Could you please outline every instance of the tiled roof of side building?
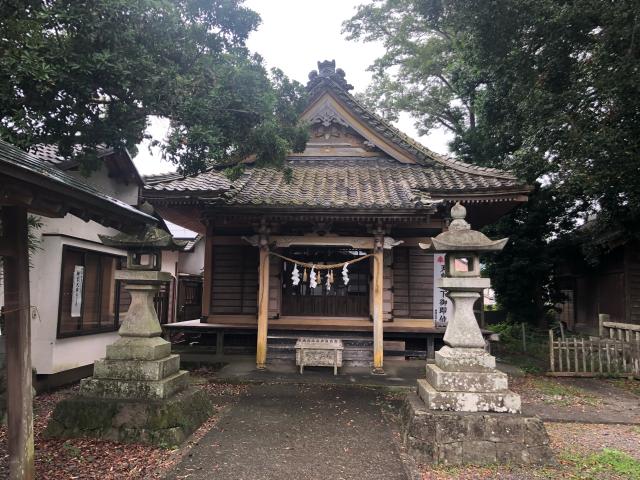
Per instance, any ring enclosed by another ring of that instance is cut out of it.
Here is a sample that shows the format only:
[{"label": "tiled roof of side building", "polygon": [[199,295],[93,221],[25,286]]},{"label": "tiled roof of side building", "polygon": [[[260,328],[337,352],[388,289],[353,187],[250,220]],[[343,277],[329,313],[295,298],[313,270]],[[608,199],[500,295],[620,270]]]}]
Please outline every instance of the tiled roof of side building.
[{"label": "tiled roof of side building", "polygon": [[[48,144],[39,144],[29,148],[29,153],[40,160],[47,162],[57,167],[64,168],[74,166],[78,163],[73,160],[66,158],[60,154],[57,146]],[[103,156],[113,152],[113,149],[105,147],[98,147],[98,155]]]},{"label": "tiled roof of side building", "polygon": [[123,221],[153,224],[158,223],[155,218],[117,199],[105,194],[82,180],[77,178],[30,154],[10,144],[0,140],[0,175],[12,182],[37,182],[42,185],[42,190],[63,193],[70,199],[75,199],[76,203],[71,202],[70,212],[83,218],[83,214],[87,209],[106,212],[114,218],[121,217]]},{"label": "tiled roof of side building", "polygon": [[145,176],[143,178],[146,185],[144,190],[170,191],[181,192],[225,191],[232,187],[232,181],[220,171],[214,169],[210,169],[197,175],[183,176],[177,173]]}]

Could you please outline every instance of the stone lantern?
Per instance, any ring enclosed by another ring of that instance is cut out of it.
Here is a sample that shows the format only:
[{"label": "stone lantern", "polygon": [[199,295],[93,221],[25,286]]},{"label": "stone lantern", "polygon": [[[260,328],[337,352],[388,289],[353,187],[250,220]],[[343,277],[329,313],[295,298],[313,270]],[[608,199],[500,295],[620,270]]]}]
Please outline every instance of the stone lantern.
[{"label": "stone lantern", "polygon": [[101,236],[102,242],[106,245],[124,249],[128,251],[126,269],[116,271],[114,279],[122,281],[131,298],[130,305],[118,333],[120,338],[106,348],[106,358],[94,362],[94,375],[81,382],[79,394],[58,404],[47,429],[47,434],[65,437],[83,435],[122,441],[133,441],[168,446],[177,445],[209,417],[211,402],[205,393],[190,386],[188,373],[180,368],[180,356],[171,353],[171,344],[161,337],[162,332],[154,305],[154,297],[158,291],[161,283],[171,280],[171,274],[161,271],[161,254],[163,249],[178,249],[184,247],[169,234],[156,228],[151,228],[141,237],[119,234],[113,237]]},{"label": "stone lantern", "polygon": [[448,230],[435,237],[429,245],[420,244],[422,248],[446,254],[446,271],[438,286],[444,290],[452,302],[453,316],[449,321],[443,338],[445,345],[435,353],[435,364],[426,364],[426,378],[417,380],[417,395],[411,393],[407,398],[403,414],[404,441],[409,451],[422,463],[480,464],[499,463],[550,463],[553,459],[544,427],[540,419],[520,416],[521,403],[519,395],[509,390],[507,375],[495,369],[495,358],[485,350],[485,342],[472,307],[485,289],[490,287],[490,279],[481,278],[479,256],[482,252],[501,251],[509,239],[493,241],[480,232],[473,230],[466,221],[466,209],[458,202],[451,210],[452,221]]},{"label": "stone lantern", "polygon": [[472,229],[465,219],[467,209],[458,203],[451,208],[452,221],[448,230],[433,238],[429,249],[435,252],[446,253],[446,267],[445,276],[439,280],[439,287],[445,290],[452,303],[453,315],[447,326],[443,339],[445,344],[435,355],[435,365],[427,365],[427,380],[418,380],[420,396],[430,408],[441,410],[468,411],[520,412],[520,397],[507,389],[507,375],[495,370],[495,358],[485,351],[485,342],[473,310],[474,303],[481,297],[483,290],[490,287],[490,280],[480,276],[480,252],[501,251],[509,239],[493,241],[480,232]]}]

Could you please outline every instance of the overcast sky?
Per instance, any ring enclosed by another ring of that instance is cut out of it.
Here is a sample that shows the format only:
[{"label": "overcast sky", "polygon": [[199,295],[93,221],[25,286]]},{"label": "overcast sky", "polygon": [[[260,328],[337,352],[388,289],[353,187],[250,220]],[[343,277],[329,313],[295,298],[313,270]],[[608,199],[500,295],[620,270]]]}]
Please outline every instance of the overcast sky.
[{"label": "overcast sky", "polygon": [[[335,59],[337,67],[346,71],[346,80],[355,87],[355,91],[365,90],[371,79],[371,74],[365,70],[376,58],[384,53],[382,45],[378,44],[347,41],[341,31],[342,22],[352,16],[356,8],[364,0],[326,0],[322,2],[307,0],[246,0],[245,5],[261,14],[262,22],[258,30],[252,33],[248,41],[248,47],[262,56],[268,67],[277,67],[283,70],[287,76],[306,84],[309,71],[317,69],[317,61]],[[147,144],[141,144],[134,162],[142,174],[164,173],[174,169],[173,165],[162,161],[157,151],[150,155]],[[418,137],[412,121],[409,117],[405,117],[396,125],[402,130],[436,152],[446,153],[448,137],[443,131],[435,131],[427,137]],[[155,138],[162,139],[167,128],[167,122],[160,119],[154,119],[149,131]]]}]

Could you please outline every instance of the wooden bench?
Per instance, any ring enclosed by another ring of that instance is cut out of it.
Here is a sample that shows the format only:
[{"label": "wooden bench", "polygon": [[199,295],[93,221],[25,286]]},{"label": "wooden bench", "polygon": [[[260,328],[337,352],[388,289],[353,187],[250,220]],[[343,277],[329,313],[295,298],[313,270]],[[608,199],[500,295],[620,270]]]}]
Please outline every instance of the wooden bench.
[{"label": "wooden bench", "polygon": [[300,367],[300,374],[302,374],[305,366],[334,366],[334,375],[337,375],[337,371],[338,367],[342,367],[343,342],[339,339],[315,337],[302,337],[297,340],[295,348],[296,350],[296,365]]}]

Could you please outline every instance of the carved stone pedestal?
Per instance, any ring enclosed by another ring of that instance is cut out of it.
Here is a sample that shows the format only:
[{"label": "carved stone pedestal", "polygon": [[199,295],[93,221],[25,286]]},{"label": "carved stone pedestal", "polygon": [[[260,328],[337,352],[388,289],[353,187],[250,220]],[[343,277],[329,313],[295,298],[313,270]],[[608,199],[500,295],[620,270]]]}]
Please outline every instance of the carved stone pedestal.
[{"label": "carved stone pedestal", "polygon": [[171,355],[171,344],[160,337],[161,330],[153,304],[153,298],[158,289],[157,283],[166,280],[169,274],[157,271],[149,272],[119,271],[116,278],[126,281],[126,288],[131,293],[132,301],[125,320],[119,332],[121,338],[107,347],[106,358],[94,362],[94,376],[81,382],[79,395],[61,402],[57,406],[47,428],[47,434],[60,437],[89,436],[121,441],[149,443],[169,447],[180,443],[209,417],[212,407],[206,393],[189,387],[188,373],[179,369],[180,359],[178,355]]},{"label": "carved stone pedestal", "polygon": [[426,365],[426,379],[418,379],[418,395],[425,403],[428,408],[435,410],[466,412],[496,412],[519,413],[521,405],[520,396],[508,389],[508,380],[507,375],[495,369],[495,358],[483,350],[465,349],[458,349],[445,346],[436,353],[436,363]]},{"label": "carved stone pedestal", "polygon": [[542,421],[534,417],[528,417],[517,414],[453,412],[432,410],[415,394],[409,394],[406,399],[401,412],[402,432],[402,440],[409,454],[413,456],[418,463],[429,464],[462,465],[466,464],[483,465],[500,463],[507,464],[533,464],[542,465],[555,463],[549,445],[549,440]]}]

